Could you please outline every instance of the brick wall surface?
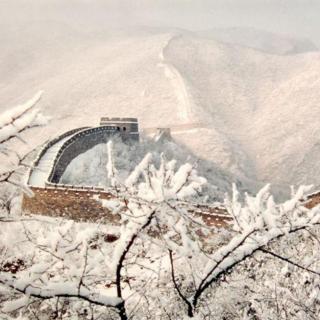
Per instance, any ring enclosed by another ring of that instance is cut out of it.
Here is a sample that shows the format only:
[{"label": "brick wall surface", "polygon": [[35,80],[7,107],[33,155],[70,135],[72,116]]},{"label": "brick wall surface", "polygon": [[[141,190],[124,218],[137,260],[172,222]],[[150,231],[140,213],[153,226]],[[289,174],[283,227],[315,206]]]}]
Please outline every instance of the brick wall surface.
[{"label": "brick wall surface", "polygon": [[115,224],[120,220],[120,216],[112,214],[109,210],[101,205],[102,204],[93,197],[97,196],[101,199],[110,199],[114,197],[113,195],[107,192],[89,190],[54,188],[44,188],[30,187],[34,194],[33,197],[24,196],[22,206],[25,213],[36,214],[57,217],[63,217],[79,221],[96,221],[100,219],[105,220],[109,223],[113,223]]},{"label": "brick wall surface", "polygon": [[81,154],[92,148],[98,144],[103,143],[107,143],[111,136],[117,135],[117,130],[112,127],[97,127],[84,130],[78,133],[73,136],[62,145],[58,153],[54,162],[54,166],[47,180],[54,183],[59,183],[62,176],[71,161]]},{"label": "brick wall surface", "polygon": [[[112,214],[107,208],[103,207],[100,201],[96,199],[113,199],[116,197],[109,192],[91,189],[85,189],[54,187],[43,188],[37,187],[30,187],[34,194],[31,198],[25,195],[23,198],[22,207],[23,211],[28,214],[35,214],[72,219],[76,221],[100,221],[111,224],[118,224],[120,219],[119,215]],[[191,209],[187,209],[193,216],[202,218],[203,222],[209,226],[226,227],[233,220],[230,216],[226,214],[226,209],[218,207],[210,207],[203,205],[194,206],[190,205]]]},{"label": "brick wall surface", "polygon": [[306,201],[305,205],[308,209],[312,209],[313,208],[317,205],[320,204],[320,193],[318,193],[308,196]]},{"label": "brick wall surface", "polygon": [[[96,199],[114,199],[115,195],[104,190],[84,188],[82,189],[75,187],[50,186],[45,188],[34,187],[30,187],[34,194],[31,198],[25,195],[23,198],[22,208],[25,213],[44,215],[55,217],[63,217],[68,219],[72,219],[76,221],[90,221],[94,222],[99,221],[117,225],[120,220],[120,215],[116,215],[110,212],[110,210],[102,206],[101,202]],[[195,217],[201,217],[204,223],[209,226],[226,227],[232,223],[232,217],[227,214],[226,210],[222,207],[211,207],[204,205],[190,205],[188,211]],[[304,206],[310,209],[320,204],[320,192],[307,197]]]},{"label": "brick wall surface", "polygon": [[229,215],[227,213],[226,209],[221,207],[210,207],[203,205],[199,205],[195,207],[188,211],[196,217],[201,217],[204,223],[209,226],[213,226],[225,228],[226,227],[233,221],[233,218]]}]

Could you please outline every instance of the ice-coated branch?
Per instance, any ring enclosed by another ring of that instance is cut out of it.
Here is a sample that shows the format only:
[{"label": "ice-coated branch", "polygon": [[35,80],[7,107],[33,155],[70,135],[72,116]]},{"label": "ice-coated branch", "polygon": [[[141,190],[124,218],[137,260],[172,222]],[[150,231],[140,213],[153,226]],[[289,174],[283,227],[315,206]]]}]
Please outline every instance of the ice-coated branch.
[{"label": "ice-coated branch", "polygon": [[[116,280],[117,294],[118,298],[123,300],[123,302],[119,305],[119,315],[121,320],[127,320],[127,314],[125,306],[125,302],[123,299],[122,295],[122,291],[121,287],[122,283],[122,279],[121,272],[124,266],[124,262],[128,253],[129,253],[131,248],[133,245],[135,241],[142,231],[146,229],[150,224],[156,212],[157,211],[153,211],[148,215],[150,216],[146,217],[144,223],[140,226],[137,227],[134,232],[133,231],[129,237],[123,236],[120,237],[124,238],[126,244],[124,246],[117,263],[116,270]],[[120,241],[122,240],[121,238]]]},{"label": "ice-coated branch", "polygon": [[[266,246],[290,234],[305,230],[311,226],[320,225],[320,211],[318,207],[309,210],[304,207],[302,202],[304,191],[309,189],[306,187],[300,187],[291,199],[279,205],[275,204],[272,197],[269,193],[269,186],[265,186],[255,197],[247,195],[244,204],[241,204],[238,199],[238,192],[235,187],[232,201],[229,202],[229,208],[236,220],[235,227],[236,234],[229,243],[223,246],[210,256],[206,266],[202,272],[202,276],[193,294],[187,299],[182,295],[178,294],[186,304],[188,308],[188,314],[192,317],[204,292],[214,283],[218,281],[221,277],[230,273],[238,265],[258,251],[263,251]],[[190,310],[190,302],[192,305],[192,310]],[[309,271],[305,267],[304,270]]]},{"label": "ice-coated branch", "polygon": [[76,298],[96,305],[108,307],[112,307],[117,308],[122,302],[122,300],[116,297],[112,297],[101,294],[98,290],[97,292],[91,291],[84,287],[79,288],[77,283],[69,283],[65,282],[48,284],[47,286],[42,286],[41,288],[32,286],[32,283],[27,283],[23,280],[19,280],[7,275],[0,274],[0,283],[5,286],[9,287],[20,293],[24,294],[28,296],[44,300],[61,297],[62,298]]},{"label": "ice-coated branch", "polygon": [[138,181],[139,178],[148,167],[152,160],[152,155],[151,153],[147,153],[143,159],[136,167],[131,173],[127,179],[126,178],[125,184],[127,187],[131,187],[135,185]]},{"label": "ice-coated branch", "polygon": [[173,258],[173,254],[172,250],[169,249],[169,254],[171,270],[171,278],[174,285],[174,287],[180,297],[184,302],[187,306],[188,310],[188,316],[191,317],[193,316],[193,308],[192,304],[182,292],[176,280],[175,275],[174,263]]},{"label": "ice-coated branch", "polygon": [[108,175],[108,178],[110,181],[111,186],[114,187],[117,185],[117,170],[114,163],[113,148],[113,143],[110,139],[107,144],[108,157],[108,161],[106,166]]},{"label": "ice-coated branch", "polygon": [[11,179],[19,169],[27,166],[24,162],[27,155],[21,156],[8,145],[8,143],[14,138],[18,138],[23,141],[20,134],[28,129],[38,126],[45,125],[47,122],[47,118],[42,115],[39,109],[34,107],[41,98],[42,92],[38,92],[34,97],[24,104],[16,107],[5,112],[0,115],[0,151],[9,159],[10,155],[13,155],[17,158],[14,164],[11,164],[5,171],[0,173],[0,183],[9,183],[20,188],[30,195],[32,195],[31,191],[22,183],[16,179],[16,180]]},{"label": "ice-coated branch", "polygon": [[[105,282],[108,266],[103,264],[105,254],[101,252],[97,253],[94,243],[97,239],[97,227],[84,228],[70,221],[59,225],[55,224],[49,225],[42,230],[36,231],[30,222],[28,229],[24,223],[13,223],[9,226],[2,226],[2,229],[19,231],[19,239],[17,247],[21,246],[29,248],[25,255],[21,258],[18,267],[18,272],[12,272],[12,269],[4,270],[0,262],[0,286],[8,288],[15,295],[19,293],[32,298],[43,300],[62,298],[71,299],[70,303],[84,305],[88,304],[110,308],[120,313],[123,305],[123,299],[105,292],[103,282]],[[13,266],[15,259],[15,245],[11,246],[9,237],[4,243],[9,249],[5,258],[6,265]],[[10,300],[6,305],[9,311],[16,300]],[[28,302],[20,307],[26,308]]]},{"label": "ice-coated branch", "polygon": [[[130,175],[125,183],[129,187],[136,187],[137,195],[142,199],[151,202],[161,202],[171,200],[180,200],[192,197],[198,193],[207,182],[205,178],[198,176],[197,172],[192,165],[188,163],[183,165],[175,172],[175,161],[166,162],[162,154],[160,168],[157,168],[151,164],[151,154],[147,154],[142,161]],[[144,177],[144,181],[138,183],[138,180],[141,175]]]},{"label": "ice-coated branch", "polygon": [[35,106],[40,99],[43,91],[40,91],[31,99],[24,104],[16,107],[7,111],[0,115],[0,144],[8,141],[15,137],[19,136],[22,132],[30,128],[47,124],[47,119],[42,115],[39,109],[35,108]]},{"label": "ice-coated branch", "polygon": [[262,252],[270,255],[284,262],[286,262],[298,268],[308,272],[311,273],[316,274],[314,275],[320,276],[320,272],[318,272],[300,264],[291,260],[291,259],[282,256],[264,248],[260,248],[262,249],[258,249]]}]

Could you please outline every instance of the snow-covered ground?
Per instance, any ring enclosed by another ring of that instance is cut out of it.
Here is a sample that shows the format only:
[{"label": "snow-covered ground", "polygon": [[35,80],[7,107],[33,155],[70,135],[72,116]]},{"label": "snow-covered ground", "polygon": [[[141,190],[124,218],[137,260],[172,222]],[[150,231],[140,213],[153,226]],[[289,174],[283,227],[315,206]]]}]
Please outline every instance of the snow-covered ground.
[{"label": "snow-covered ground", "polygon": [[317,163],[320,153],[318,142],[319,130],[320,54],[309,41],[256,32],[230,30],[231,35],[217,36],[217,31],[195,32],[164,28],[101,29],[76,27],[53,20],[47,21],[40,20],[22,24],[6,23],[5,29],[1,28],[0,35],[3,50],[0,51],[0,101],[1,111],[27,99],[40,89],[45,91],[41,104],[44,112],[53,118],[49,126],[37,131],[36,137],[31,131],[28,138],[37,144],[73,128],[98,124],[100,116],[133,116],[139,118],[141,128],[191,125],[190,129],[173,131],[173,138],[179,143],[187,147],[191,153],[231,176],[231,180],[242,181],[243,188],[253,190],[267,182],[273,183],[278,191],[285,192],[290,184],[311,184],[320,185],[320,169]]}]

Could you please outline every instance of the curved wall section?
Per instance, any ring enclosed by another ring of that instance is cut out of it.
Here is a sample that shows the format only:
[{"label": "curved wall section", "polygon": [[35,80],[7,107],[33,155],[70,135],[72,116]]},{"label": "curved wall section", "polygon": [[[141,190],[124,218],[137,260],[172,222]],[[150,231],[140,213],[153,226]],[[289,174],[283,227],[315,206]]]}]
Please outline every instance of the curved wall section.
[{"label": "curved wall section", "polygon": [[121,134],[117,128],[113,126],[101,126],[82,131],[74,135],[62,145],[58,153],[54,162],[53,168],[48,178],[48,183],[59,183],[62,176],[69,164],[74,159],[79,155],[87,151],[92,148],[98,144],[105,143],[109,140],[111,136]]},{"label": "curved wall section", "polygon": [[63,139],[76,133],[85,129],[87,129],[90,127],[84,127],[80,128],[77,128],[66,132],[57,137],[52,140],[49,141],[41,150],[37,156],[37,157],[34,163],[34,166],[36,166],[40,163],[39,162],[43,156],[51,146],[52,146]]},{"label": "curved wall section", "polygon": [[[46,182],[51,170],[51,163],[53,164],[56,157],[55,153],[59,153],[59,149],[53,150],[55,146],[57,146],[69,137],[69,138],[73,135],[81,131],[90,128],[88,127],[83,127],[81,128],[77,128],[66,132],[62,134],[50,141],[45,144],[40,151],[37,156],[33,163],[32,168],[28,173],[27,178],[27,184],[35,186],[42,185],[44,186]],[[38,181],[42,179],[44,181]]]}]

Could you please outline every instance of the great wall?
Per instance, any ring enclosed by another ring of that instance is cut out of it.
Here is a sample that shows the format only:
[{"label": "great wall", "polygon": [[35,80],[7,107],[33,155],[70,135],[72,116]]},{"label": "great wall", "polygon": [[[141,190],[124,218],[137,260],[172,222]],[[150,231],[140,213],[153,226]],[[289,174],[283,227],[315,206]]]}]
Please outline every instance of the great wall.
[{"label": "great wall", "polygon": [[[39,152],[27,176],[27,184],[34,194],[32,198],[24,194],[22,205],[23,211],[28,214],[46,215],[56,217],[62,217],[79,221],[98,221],[113,224],[117,224],[121,216],[112,214],[109,209],[104,206],[101,200],[105,200],[117,198],[113,191],[93,186],[77,186],[61,184],[59,181],[70,162],[82,153],[90,149],[100,143],[106,143],[112,136],[120,135],[125,142],[139,141],[138,121],[134,118],[102,118],[99,126],[91,128],[91,127],[78,128],[67,132],[48,142]],[[200,217],[207,226],[225,227],[230,224],[232,218],[222,206],[194,205],[188,202],[188,211],[194,216]],[[320,193],[315,193],[305,198],[305,203],[306,207],[311,208],[320,203]],[[164,129],[164,133],[168,134],[168,129]],[[152,129],[146,129],[150,133]]]}]

